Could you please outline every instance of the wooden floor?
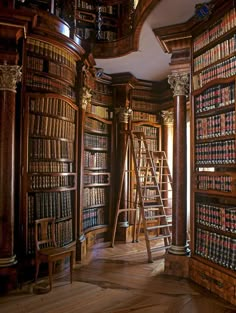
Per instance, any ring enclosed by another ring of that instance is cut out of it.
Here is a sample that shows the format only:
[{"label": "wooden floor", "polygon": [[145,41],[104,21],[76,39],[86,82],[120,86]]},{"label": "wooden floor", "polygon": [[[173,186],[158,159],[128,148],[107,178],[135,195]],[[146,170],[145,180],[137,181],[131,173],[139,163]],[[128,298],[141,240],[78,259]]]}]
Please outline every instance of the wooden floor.
[{"label": "wooden floor", "polygon": [[36,287],[44,284],[45,286],[46,279],[39,281],[37,286],[32,283],[24,285],[22,289],[16,290],[7,295],[0,297],[0,313],[7,313],[125,313],[229,313],[236,312],[236,307],[226,303],[193,283],[185,279],[173,277],[163,274],[164,263],[163,252],[159,252],[155,259],[154,263],[147,263],[147,256],[144,243],[115,244],[114,248],[102,245],[97,245],[90,254],[86,263],[82,265],[76,265],[73,272],[73,283],[69,284],[69,273],[54,276],[53,289],[51,292],[43,294],[35,294]]}]

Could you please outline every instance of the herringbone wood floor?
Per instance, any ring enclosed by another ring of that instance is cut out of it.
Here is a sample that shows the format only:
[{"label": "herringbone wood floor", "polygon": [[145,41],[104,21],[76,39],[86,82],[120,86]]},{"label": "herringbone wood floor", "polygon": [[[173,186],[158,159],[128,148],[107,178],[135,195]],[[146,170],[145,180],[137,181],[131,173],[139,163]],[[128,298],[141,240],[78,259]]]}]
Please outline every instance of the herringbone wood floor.
[{"label": "herringbone wood floor", "polygon": [[[65,273],[54,277],[53,290],[49,293],[39,295],[34,293],[34,284],[25,284],[22,289],[13,291],[8,295],[0,298],[0,313],[7,313],[125,313],[218,313],[229,313],[236,312],[236,308],[222,301],[205,290],[185,279],[167,276],[163,272],[164,265],[163,252],[159,252],[156,256],[154,263],[147,263],[147,257],[144,242],[137,243],[116,244],[114,248],[101,244],[94,247],[90,253],[86,263],[75,266],[73,274],[73,283],[69,284],[69,273]],[[45,277],[42,281],[46,281]]]}]

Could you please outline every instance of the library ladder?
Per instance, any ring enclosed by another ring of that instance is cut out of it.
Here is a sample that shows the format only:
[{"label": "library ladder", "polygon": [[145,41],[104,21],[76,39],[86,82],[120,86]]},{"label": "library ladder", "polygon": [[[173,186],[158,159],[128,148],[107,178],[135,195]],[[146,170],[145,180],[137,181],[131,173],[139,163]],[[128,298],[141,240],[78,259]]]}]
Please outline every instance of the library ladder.
[{"label": "library ladder", "polygon": [[[171,243],[171,233],[170,229],[172,225],[168,221],[166,213],[166,206],[164,205],[162,197],[164,193],[160,186],[160,182],[163,181],[162,174],[167,172],[162,168],[165,163],[163,157],[161,163],[157,161],[161,155],[155,155],[155,165],[153,159],[153,152],[149,151],[147,140],[143,132],[133,131],[126,131],[127,137],[125,149],[125,156],[122,166],[122,172],[119,190],[112,236],[112,248],[114,244],[119,214],[126,211],[135,211],[135,217],[133,237],[133,241],[137,241],[141,226],[141,223],[144,234],[149,262],[153,262],[153,253],[157,251],[169,248]],[[126,171],[125,167],[127,154],[129,153],[133,162],[133,169],[129,170],[135,179],[135,198],[134,205],[129,208],[120,208],[123,185]]]}]

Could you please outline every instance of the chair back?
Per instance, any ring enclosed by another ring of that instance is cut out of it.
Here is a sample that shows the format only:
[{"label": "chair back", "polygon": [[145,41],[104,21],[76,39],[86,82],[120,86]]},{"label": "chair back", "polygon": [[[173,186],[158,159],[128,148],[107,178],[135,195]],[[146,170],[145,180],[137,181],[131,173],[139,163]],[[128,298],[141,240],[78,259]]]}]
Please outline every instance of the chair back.
[{"label": "chair back", "polygon": [[54,217],[50,217],[48,218],[44,218],[35,220],[35,241],[36,251],[38,251],[43,248],[56,247],[55,232],[55,219]]}]

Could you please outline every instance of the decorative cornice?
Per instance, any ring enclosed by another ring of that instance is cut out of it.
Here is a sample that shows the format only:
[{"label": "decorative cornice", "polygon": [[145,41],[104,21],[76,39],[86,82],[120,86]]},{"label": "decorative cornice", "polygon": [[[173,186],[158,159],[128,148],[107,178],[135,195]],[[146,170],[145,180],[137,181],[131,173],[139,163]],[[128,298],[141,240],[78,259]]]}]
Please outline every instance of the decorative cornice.
[{"label": "decorative cornice", "polygon": [[22,74],[21,69],[22,69],[20,66],[16,65],[12,65],[2,64],[4,65],[0,65],[0,90],[6,91],[10,91],[16,93],[16,91],[17,83],[21,81]]},{"label": "decorative cornice", "polygon": [[128,124],[129,120],[129,119],[132,115],[132,111],[133,112],[131,108],[127,107],[119,107],[121,108],[116,108],[115,110],[116,114],[119,114],[119,122],[121,123]]},{"label": "decorative cornice", "polygon": [[173,111],[165,110],[166,111],[162,111],[161,114],[163,121],[164,125],[173,125],[174,119],[174,115]]},{"label": "decorative cornice", "polygon": [[187,96],[189,92],[189,74],[187,73],[176,72],[168,76],[168,82],[173,90],[173,96],[179,96],[183,95]]},{"label": "decorative cornice", "polygon": [[81,102],[82,109],[86,110],[87,106],[91,104],[92,96],[92,91],[91,89],[87,87],[83,87],[82,89]]}]

